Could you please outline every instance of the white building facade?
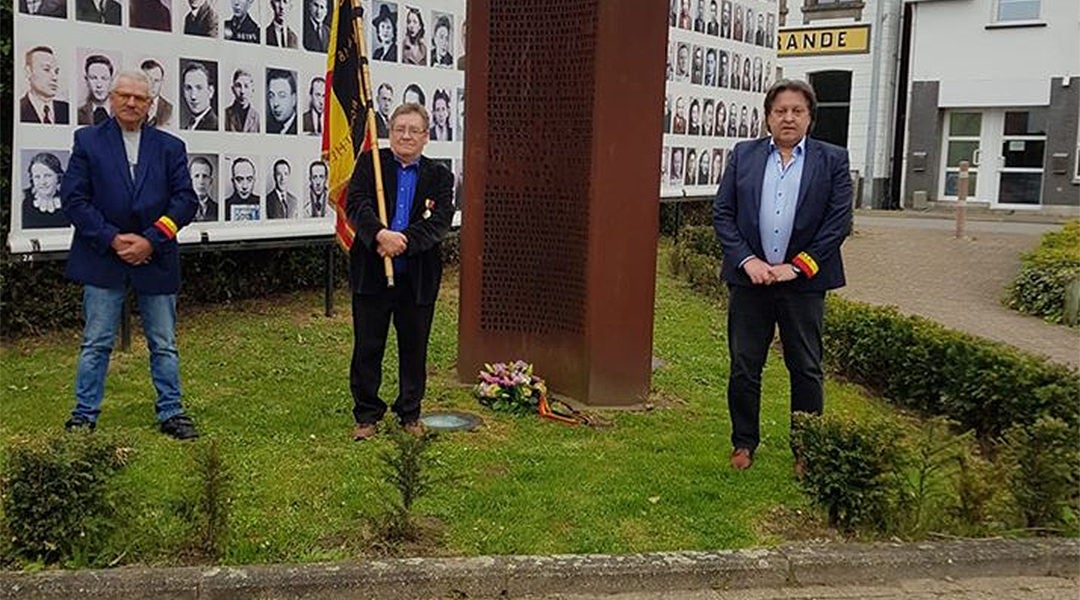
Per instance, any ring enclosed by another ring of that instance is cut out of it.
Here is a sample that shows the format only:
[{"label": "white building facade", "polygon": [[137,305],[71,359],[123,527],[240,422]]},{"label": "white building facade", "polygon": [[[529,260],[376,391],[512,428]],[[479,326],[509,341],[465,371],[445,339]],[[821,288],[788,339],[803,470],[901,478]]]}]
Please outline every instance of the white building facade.
[{"label": "white building facade", "polygon": [[905,145],[902,188],[903,206],[917,208],[936,203],[947,203],[957,200],[960,161],[970,162],[969,199],[993,209],[1037,211],[1058,214],[1080,214],[1080,129],[1080,0],[906,0],[905,9],[910,21],[909,77],[907,84]]},{"label": "white building facade", "polygon": [[871,208],[899,207],[899,183],[893,169],[893,156],[899,152],[894,134],[896,123],[898,57],[903,5],[900,0],[779,0],[780,26],[778,45],[779,77],[809,81],[818,95],[819,106],[811,136],[848,148],[855,189],[854,205]]}]

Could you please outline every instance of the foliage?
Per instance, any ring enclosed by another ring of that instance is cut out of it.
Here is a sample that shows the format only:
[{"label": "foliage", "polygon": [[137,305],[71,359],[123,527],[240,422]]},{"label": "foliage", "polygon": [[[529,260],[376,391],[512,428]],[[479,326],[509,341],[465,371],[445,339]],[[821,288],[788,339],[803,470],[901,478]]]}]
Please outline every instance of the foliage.
[{"label": "foliage", "polygon": [[232,477],[223,459],[218,440],[213,439],[204,444],[198,457],[197,471],[198,477],[198,495],[194,504],[195,509],[192,521],[194,526],[193,540],[194,550],[200,555],[210,559],[218,559],[222,557],[227,542],[229,513],[231,498],[230,486]]},{"label": "foliage", "polygon": [[1066,286],[1072,281],[1080,277],[1080,219],[1066,222],[1062,230],[1048,232],[1043,235],[1039,246],[1022,257],[1020,271],[1008,290],[1007,305],[1012,308],[1027,313],[1040,316],[1050,322],[1063,323],[1064,302]]},{"label": "foliage", "polygon": [[829,369],[903,406],[915,409],[927,415],[942,415],[958,422],[963,429],[973,429],[983,441],[995,439],[1015,423],[1028,424],[1044,413],[1060,418],[1074,428],[1080,427],[1080,376],[1073,370],[1008,346],[951,330],[923,318],[902,315],[895,308],[874,306],[830,296],[827,303],[823,335],[825,362]]},{"label": "foliage", "polygon": [[680,234],[684,227],[691,226],[711,226],[712,220],[712,214],[713,198],[708,197],[699,199],[662,201],[659,207],[659,223],[661,235],[676,236]]},{"label": "foliage", "polygon": [[539,403],[548,391],[544,380],[533,374],[533,365],[520,360],[514,362],[487,364],[478,375],[478,382],[474,389],[474,393],[482,404],[497,411],[502,411],[520,415],[532,414],[538,412]]},{"label": "foliage", "polygon": [[81,566],[100,564],[100,553],[115,525],[117,498],[111,483],[114,474],[126,464],[129,450],[107,435],[79,431],[68,434],[63,432],[9,442],[2,478],[3,496],[3,529],[10,542],[12,553],[25,560],[49,563],[68,562]]},{"label": "foliage", "polygon": [[863,529],[885,533],[889,526],[889,516],[899,485],[897,477],[902,456],[898,443],[902,435],[899,426],[892,420],[862,420],[839,414],[815,415],[795,413],[791,436],[793,448],[806,462],[805,474],[800,482],[813,501],[827,511],[830,524],[848,532]]},{"label": "foliage", "polygon": [[378,457],[381,464],[380,472],[385,482],[392,486],[396,493],[380,523],[380,531],[383,542],[393,543],[416,539],[418,531],[413,512],[414,503],[427,494],[441,481],[434,472],[437,461],[432,452],[432,442],[436,434],[428,432],[418,436],[411,434],[400,428],[392,428],[388,434],[392,444],[389,449],[380,450]]},{"label": "foliage", "polygon": [[938,530],[948,526],[945,508],[951,504],[950,499],[955,493],[953,482],[958,481],[959,466],[958,462],[970,456],[972,436],[970,432],[955,436],[950,429],[956,424],[943,417],[935,417],[925,421],[910,447],[904,451],[900,494],[897,505],[896,526],[899,531],[910,537],[922,538],[928,531]]},{"label": "foliage", "polygon": [[671,255],[671,274],[682,277],[689,282],[693,289],[712,298],[720,300],[726,299],[727,288],[720,278],[720,270],[722,259],[722,251],[711,226],[688,226],[681,230]]},{"label": "foliage", "polygon": [[1042,416],[1030,424],[1014,426],[1005,433],[1002,458],[1011,468],[1008,477],[1008,483],[1026,527],[1032,528],[1061,526],[1064,522],[1070,505],[1074,510],[1080,475],[1080,452],[1074,430],[1061,420],[1052,417]]}]

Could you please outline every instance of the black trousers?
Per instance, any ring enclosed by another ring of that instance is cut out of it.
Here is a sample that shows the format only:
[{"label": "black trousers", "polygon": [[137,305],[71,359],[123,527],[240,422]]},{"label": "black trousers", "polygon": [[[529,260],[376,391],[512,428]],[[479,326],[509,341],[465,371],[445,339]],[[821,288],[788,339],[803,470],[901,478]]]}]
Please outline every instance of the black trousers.
[{"label": "black trousers", "polygon": [[727,397],[732,424],[732,447],[755,450],[760,442],[761,375],[775,330],[779,326],[785,364],[789,372],[791,411],[821,414],[823,406],[822,329],[825,292],[795,292],[778,285],[745,287],[729,284],[728,335],[730,358],[730,372]]},{"label": "black trousers", "polygon": [[426,388],[426,362],[428,342],[434,311],[434,304],[418,305],[415,301],[415,294],[408,279],[402,276],[394,288],[372,295],[352,294],[354,344],[350,373],[350,385],[354,403],[353,413],[356,423],[377,423],[385,414],[388,405],[378,396],[382,378],[382,365],[389,325],[393,322],[397,338],[399,365],[399,393],[391,409],[403,424],[419,419],[422,399]]}]

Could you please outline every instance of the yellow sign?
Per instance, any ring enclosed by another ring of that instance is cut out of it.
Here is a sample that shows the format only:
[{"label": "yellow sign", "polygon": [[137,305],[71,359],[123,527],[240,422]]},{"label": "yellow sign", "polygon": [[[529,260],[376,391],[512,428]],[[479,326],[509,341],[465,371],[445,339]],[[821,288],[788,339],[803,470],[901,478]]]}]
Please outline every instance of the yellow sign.
[{"label": "yellow sign", "polygon": [[843,27],[807,28],[779,30],[778,53],[779,57],[864,53],[869,53],[870,24]]}]

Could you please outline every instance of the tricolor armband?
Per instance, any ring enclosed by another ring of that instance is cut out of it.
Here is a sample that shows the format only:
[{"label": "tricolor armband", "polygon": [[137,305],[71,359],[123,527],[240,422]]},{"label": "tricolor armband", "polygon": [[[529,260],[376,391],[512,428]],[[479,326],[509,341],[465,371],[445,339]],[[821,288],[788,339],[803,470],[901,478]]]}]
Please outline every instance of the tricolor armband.
[{"label": "tricolor armband", "polygon": [[819,270],[819,268],[816,262],[810,255],[805,252],[801,252],[792,259],[792,263],[797,267],[806,278],[811,278],[815,276]]},{"label": "tricolor armband", "polygon": [[174,221],[167,216],[161,216],[153,225],[165,235],[167,239],[175,239],[178,229]]}]

